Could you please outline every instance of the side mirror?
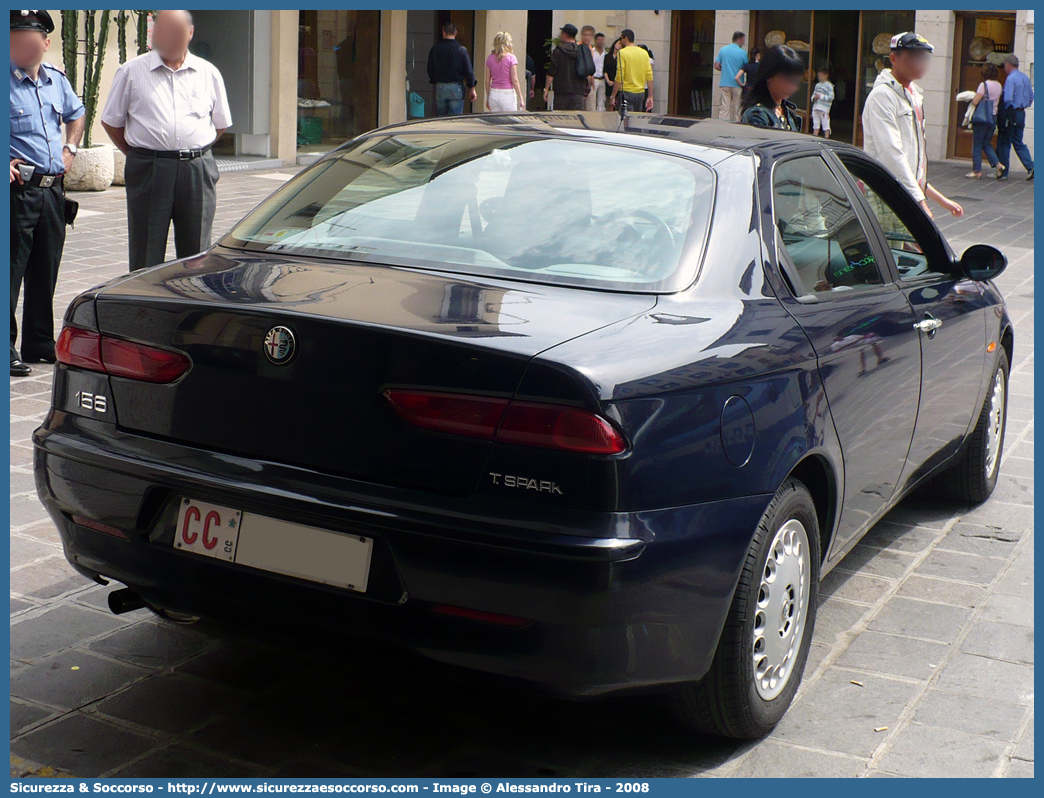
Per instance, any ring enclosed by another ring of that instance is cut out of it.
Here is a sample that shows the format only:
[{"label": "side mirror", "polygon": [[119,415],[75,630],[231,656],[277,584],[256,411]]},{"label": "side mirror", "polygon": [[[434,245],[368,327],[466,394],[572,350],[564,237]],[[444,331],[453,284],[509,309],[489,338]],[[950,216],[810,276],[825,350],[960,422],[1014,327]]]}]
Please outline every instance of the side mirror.
[{"label": "side mirror", "polygon": [[996,248],[986,244],[977,244],[966,249],[957,264],[959,275],[970,280],[982,282],[996,278],[1003,272],[1007,265],[1006,256]]}]

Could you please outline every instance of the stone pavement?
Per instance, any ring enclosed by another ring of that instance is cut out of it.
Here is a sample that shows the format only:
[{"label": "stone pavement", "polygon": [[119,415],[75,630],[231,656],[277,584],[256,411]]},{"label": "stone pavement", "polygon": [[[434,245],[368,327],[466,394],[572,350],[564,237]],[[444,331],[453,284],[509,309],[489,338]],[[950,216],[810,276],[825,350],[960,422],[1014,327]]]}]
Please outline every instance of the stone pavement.
[{"label": "stone pavement", "polygon": [[[640,698],[571,703],[534,696],[513,686],[352,641],[248,640],[206,626],[178,627],[158,621],[146,610],[115,617],[104,608],[107,589],[91,585],[71,570],[32,486],[30,435],[49,407],[50,369],[36,367],[34,377],[11,382],[11,693],[12,767],[22,773],[47,768],[80,776],[525,776],[1033,776],[1033,186],[1016,175],[1005,185],[961,180],[967,165],[932,164],[933,184],[965,205],[965,220],[940,220],[957,251],[970,243],[991,242],[1005,249],[1012,264],[999,280],[1017,328],[1008,425],[1001,480],[993,498],[981,507],[953,507],[916,495],[885,517],[825,581],[811,656],[798,699],[772,736],[754,743],[736,743],[681,732],[658,706]],[[82,214],[69,239],[56,302],[56,317],[78,292],[127,270],[123,191],[81,196]],[[224,174],[219,185],[218,233],[225,229],[293,172]]]}]

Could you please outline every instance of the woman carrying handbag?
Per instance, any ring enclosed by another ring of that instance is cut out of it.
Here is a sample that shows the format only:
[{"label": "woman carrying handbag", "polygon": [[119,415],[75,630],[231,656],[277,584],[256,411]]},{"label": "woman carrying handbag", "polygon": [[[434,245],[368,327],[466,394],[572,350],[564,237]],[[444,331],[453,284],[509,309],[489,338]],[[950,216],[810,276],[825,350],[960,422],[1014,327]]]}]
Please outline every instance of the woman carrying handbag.
[{"label": "woman carrying handbag", "polygon": [[1000,163],[992,143],[992,139],[997,126],[997,111],[1003,88],[997,80],[998,70],[994,64],[985,64],[982,69],[983,82],[979,86],[971,103],[972,107],[970,116],[973,135],[972,157],[973,161],[973,171],[964,176],[970,179],[982,179],[982,154],[985,153],[991,167],[996,170],[996,177],[1000,177],[1004,172],[1004,166]]}]

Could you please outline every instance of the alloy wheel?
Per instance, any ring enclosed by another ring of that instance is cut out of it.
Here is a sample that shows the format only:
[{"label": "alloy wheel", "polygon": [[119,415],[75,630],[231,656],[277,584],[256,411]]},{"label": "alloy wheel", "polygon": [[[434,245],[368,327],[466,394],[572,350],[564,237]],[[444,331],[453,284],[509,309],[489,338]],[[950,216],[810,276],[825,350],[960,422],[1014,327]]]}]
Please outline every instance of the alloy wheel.
[{"label": "alloy wheel", "polygon": [[998,462],[1002,444],[1005,422],[1005,385],[1004,374],[999,368],[995,376],[990,403],[986,448],[986,479],[992,478],[999,464]]},{"label": "alloy wheel", "polygon": [[799,651],[808,614],[810,583],[809,543],[804,525],[796,519],[790,519],[781,526],[773,538],[761,576],[754,622],[752,646],[755,686],[760,697],[767,701],[774,699],[783,691],[792,675]]}]

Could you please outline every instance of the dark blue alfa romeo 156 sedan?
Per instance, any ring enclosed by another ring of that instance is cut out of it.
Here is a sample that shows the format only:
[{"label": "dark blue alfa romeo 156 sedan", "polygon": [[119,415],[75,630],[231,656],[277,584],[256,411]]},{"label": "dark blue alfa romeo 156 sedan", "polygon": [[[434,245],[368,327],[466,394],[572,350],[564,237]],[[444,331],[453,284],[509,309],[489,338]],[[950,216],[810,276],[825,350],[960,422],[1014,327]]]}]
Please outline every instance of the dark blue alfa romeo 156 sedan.
[{"label": "dark blue alfa romeo 156 sedan", "polygon": [[799,686],[812,635],[820,580],[891,506],[928,480],[959,502],[982,502],[993,491],[1001,458],[1014,331],[991,279],[1007,265],[1000,251],[980,244],[956,257],[933,223],[880,165],[852,147],[804,136],[717,122],[656,116],[571,113],[461,117],[390,126],[352,140],[288,181],[205,254],[117,279],[81,295],[70,305],[59,341],[52,410],[34,437],[36,483],[75,569],[97,581],[127,585],[109,597],[114,611],[147,606],[168,617],[314,625],[328,633],[378,635],[444,662],[523,679],[572,697],[637,689],[669,692],[678,716],[691,726],[739,738],[763,735],[781,719]]}]

